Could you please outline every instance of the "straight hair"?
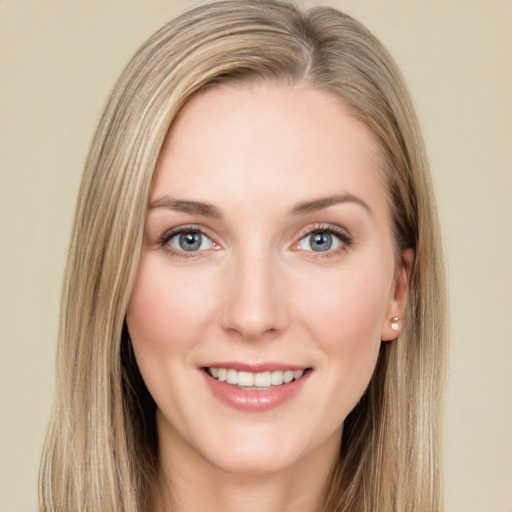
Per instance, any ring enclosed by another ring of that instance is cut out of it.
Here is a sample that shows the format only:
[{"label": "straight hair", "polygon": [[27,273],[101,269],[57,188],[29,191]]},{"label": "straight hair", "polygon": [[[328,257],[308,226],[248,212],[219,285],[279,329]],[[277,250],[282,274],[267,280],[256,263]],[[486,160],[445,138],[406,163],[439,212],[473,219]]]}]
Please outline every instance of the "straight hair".
[{"label": "straight hair", "polygon": [[368,30],[352,18],[329,7],[315,7],[303,11],[291,4],[272,1],[234,0],[200,6],[171,21],[144,43],[123,71],[108,100],[91,146],[80,189],[63,290],[57,361],[57,393],[40,469],[40,510],[46,512],[134,512],[150,510],[158,498],[158,446],[155,419],[155,405],[139,373],[125,325],[125,317],[140,258],[147,206],[155,165],[166,134],[183,105],[203,88],[229,84],[244,86],[260,82],[295,85],[329,93],[370,130],[379,153],[378,165],[389,199],[397,264],[404,249],[413,248],[415,252],[403,329],[396,341],[382,344],[377,366],[364,396],[345,420],[340,457],[327,485],[324,512],[384,511],[388,512],[443,511],[441,431],[447,349],[447,304],[441,239],[429,169],[420,129],[405,82],[390,55]]}]

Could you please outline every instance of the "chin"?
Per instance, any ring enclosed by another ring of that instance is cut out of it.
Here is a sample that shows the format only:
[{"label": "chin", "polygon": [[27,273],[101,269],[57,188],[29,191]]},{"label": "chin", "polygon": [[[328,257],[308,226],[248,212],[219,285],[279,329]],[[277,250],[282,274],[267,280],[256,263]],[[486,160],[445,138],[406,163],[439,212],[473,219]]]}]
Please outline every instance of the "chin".
[{"label": "chin", "polygon": [[239,449],[221,457],[216,457],[210,461],[216,468],[224,472],[242,475],[266,475],[278,473],[292,467],[301,460],[300,456],[291,456],[291,454],[286,454],[280,453],[276,454],[274,450],[269,450],[261,449],[255,453],[250,450]]},{"label": "chin", "polygon": [[224,442],[218,443],[218,439],[203,444],[204,450],[201,455],[218,469],[230,473],[234,473],[242,475],[270,475],[307,465],[311,463],[311,457],[313,453],[326,449],[326,453],[338,453],[341,436],[341,429],[333,433],[322,442],[310,436],[310,442],[307,442],[308,436],[281,426],[277,431],[262,429],[250,432],[227,432],[224,438]]}]

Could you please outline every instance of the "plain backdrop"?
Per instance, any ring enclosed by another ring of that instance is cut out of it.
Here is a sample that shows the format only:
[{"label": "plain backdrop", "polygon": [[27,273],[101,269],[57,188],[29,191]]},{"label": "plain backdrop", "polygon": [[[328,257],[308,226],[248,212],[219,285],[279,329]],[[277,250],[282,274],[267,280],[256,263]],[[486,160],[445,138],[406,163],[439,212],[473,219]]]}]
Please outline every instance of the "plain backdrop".
[{"label": "plain backdrop", "polygon": [[[450,280],[452,311],[452,354],[446,430],[446,467],[448,512],[512,512],[512,270],[512,0],[462,1],[336,1],[328,2],[362,21],[379,37],[399,63],[408,82],[424,129],[440,206]],[[86,152],[107,93],[126,61],[142,41],[173,16],[196,2],[188,1],[0,1],[0,258],[0,334],[1,338],[0,369],[0,512],[36,511],[37,476],[40,453],[50,413],[54,388],[54,363],[60,290],[78,185]]]}]

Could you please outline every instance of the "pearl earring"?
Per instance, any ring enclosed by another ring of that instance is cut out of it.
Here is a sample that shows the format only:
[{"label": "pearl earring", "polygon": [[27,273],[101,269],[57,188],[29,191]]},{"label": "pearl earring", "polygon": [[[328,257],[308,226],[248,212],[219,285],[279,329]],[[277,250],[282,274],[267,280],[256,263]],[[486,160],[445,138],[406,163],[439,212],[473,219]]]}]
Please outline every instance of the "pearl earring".
[{"label": "pearl earring", "polygon": [[396,316],[391,319],[392,322],[391,327],[392,330],[397,331],[399,330],[399,323],[398,325],[399,318],[400,317]]}]

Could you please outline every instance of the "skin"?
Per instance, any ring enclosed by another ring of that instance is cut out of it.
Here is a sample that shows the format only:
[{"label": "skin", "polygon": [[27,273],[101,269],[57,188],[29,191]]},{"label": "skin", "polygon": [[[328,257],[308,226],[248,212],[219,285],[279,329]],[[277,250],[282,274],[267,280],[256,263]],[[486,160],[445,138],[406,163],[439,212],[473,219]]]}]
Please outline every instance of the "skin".
[{"label": "skin", "polygon": [[[223,86],[198,93],[183,109],[168,134],[157,165],[146,224],[143,254],[128,311],[127,321],[140,371],[157,405],[157,424],[160,443],[162,481],[173,489],[173,498],[178,511],[319,511],[329,474],[339,454],[343,421],[361,397],[374,371],[381,342],[395,339],[398,333],[391,329],[391,317],[403,315],[413,251],[404,252],[402,265],[396,267],[389,209],[372,137],[365,127],[347,114],[342,105],[327,93],[300,87],[267,85],[248,87]],[[215,361],[276,362],[312,368],[299,394],[275,408],[261,412],[240,411],[220,401],[208,388],[203,367]],[[174,228],[204,232],[200,250],[184,251]],[[322,252],[310,244],[312,231],[337,230],[331,249]],[[302,204],[333,196],[344,200],[324,203],[308,210]],[[208,203],[209,208],[185,208],[175,200]]]}]

